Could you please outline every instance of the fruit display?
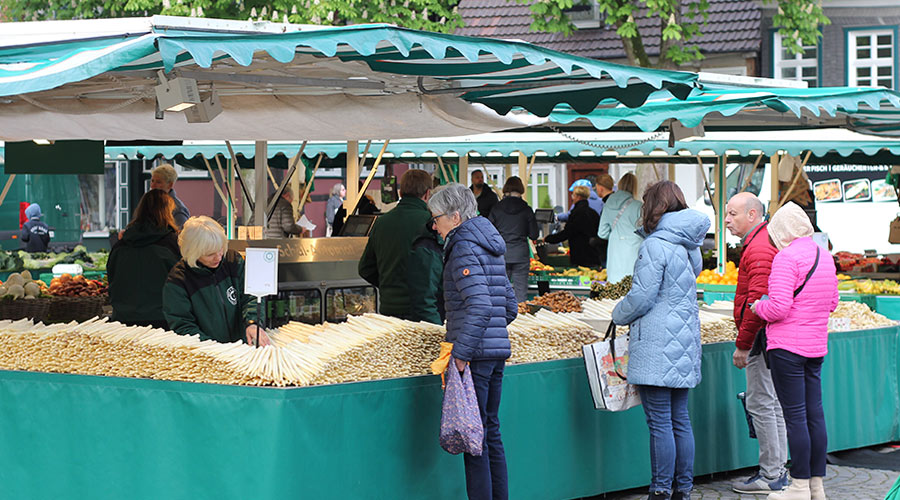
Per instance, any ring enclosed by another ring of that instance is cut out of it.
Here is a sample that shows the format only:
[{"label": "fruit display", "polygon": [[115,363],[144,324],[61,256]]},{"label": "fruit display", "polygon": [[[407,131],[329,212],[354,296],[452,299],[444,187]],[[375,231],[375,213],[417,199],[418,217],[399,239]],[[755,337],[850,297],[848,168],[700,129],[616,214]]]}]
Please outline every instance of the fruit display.
[{"label": "fruit display", "polygon": [[48,269],[57,264],[80,264],[84,270],[105,270],[109,254],[108,251],[102,250],[98,252],[88,252],[85,246],[79,245],[70,252],[60,252],[56,253],[44,252],[38,252],[30,253],[23,250],[5,252],[0,250],[0,271],[13,271],[43,269]]},{"label": "fruit display", "polygon": [[607,270],[603,269],[598,271],[584,266],[580,266],[575,268],[567,268],[561,273],[551,273],[551,276],[555,276],[578,277],[583,276],[587,277],[592,281],[605,281],[607,278]]},{"label": "fruit display", "polygon": [[75,297],[86,297],[102,295],[108,293],[108,284],[98,280],[87,279],[80,275],[73,276],[69,274],[64,274],[59,277],[53,278],[49,287],[49,293],[54,296]]},{"label": "fruit display", "polygon": [[542,263],[537,259],[532,258],[530,261],[530,266],[529,270],[533,272],[534,271],[555,271],[553,267]]},{"label": "fruit display", "polygon": [[848,275],[839,273],[838,275],[837,273],[837,278],[839,281],[843,281],[852,280],[852,277]]},{"label": "fruit display", "polygon": [[43,281],[37,280],[33,280],[30,272],[26,270],[21,273],[12,273],[5,282],[0,282],[0,298],[4,298],[13,300],[22,299],[27,299],[32,300],[49,293],[49,289]]},{"label": "fruit display", "polygon": [[833,254],[837,261],[838,270],[844,272],[852,271],[861,272],[874,272],[878,271],[878,267],[883,265],[890,266],[896,264],[887,258],[871,257],[867,257],[862,254],[840,251]]},{"label": "fruit display", "polygon": [[738,269],[733,261],[728,261],[726,264],[726,270],[724,274],[720,274],[712,269],[704,269],[700,274],[696,280],[698,284],[716,284],[737,285]]},{"label": "fruit display", "polygon": [[632,285],[632,276],[625,276],[622,280],[617,283],[591,283],[591,297],[597,299],[616,299],[626,296]]},{"label": "fruit display", "polygon": [[841,281],[838,285],[838,290],[855,292],[860,294],[883,295],[900,295],[900,283],[892,280],[882,280],[878,281],[870,280],[851,280],[849,281]]},{"label": "fruit display", "polygon": [[[548,307],[554,312],[582,312],[581,301],[570,292],[566,291],[557,291],[542,295],[524,303],[526,305],[538,305]],[[522,303],[519,307],[520,312],[527,312],[527,308],[523,311]]]}]

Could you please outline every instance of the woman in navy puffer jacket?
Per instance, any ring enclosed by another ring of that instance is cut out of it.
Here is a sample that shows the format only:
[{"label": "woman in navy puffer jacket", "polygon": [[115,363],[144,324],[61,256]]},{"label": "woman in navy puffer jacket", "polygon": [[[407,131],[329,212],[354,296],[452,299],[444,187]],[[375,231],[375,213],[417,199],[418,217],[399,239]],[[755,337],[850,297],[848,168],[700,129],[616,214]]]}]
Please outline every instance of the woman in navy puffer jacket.
[{"label": "woman in navy puffer jacket", "polygon": [[468,498],[503,500],[508,498],[507,466],[499,428],[498,413],[505,360],[511,355],[507,327],[518,315],[515,295],[507,277],[504,256],[507,248],[502,237],[488,219],[476,215],[476,201],[472,192],[465,186],[454,183],[434,192],[428,201],[433,226],[444,239],[444,289],[447,326],[446,340],[453,344],[452,353],[455,364],[448,367],[463,371],[468,361],[485,432],[481,457],[464,454]]},{"label": "woman in navy puffer jacket", "polygon": [[630,325],[627,380],[638,387],[650,433],[651,471],[650,499],[689,499],[693,480],[694,442],[687,404],[688,390],[700,383],[701,343],[695,281],[703,266],[699,248],[710,224],[707,216],[700,212],[688,209],[681,190],[671,181],[662,181],[648,187],[643,196],[643,231],[646,236],[640,247],[634,268],[632,289],[613,311],[612,318],[617,325]]}]

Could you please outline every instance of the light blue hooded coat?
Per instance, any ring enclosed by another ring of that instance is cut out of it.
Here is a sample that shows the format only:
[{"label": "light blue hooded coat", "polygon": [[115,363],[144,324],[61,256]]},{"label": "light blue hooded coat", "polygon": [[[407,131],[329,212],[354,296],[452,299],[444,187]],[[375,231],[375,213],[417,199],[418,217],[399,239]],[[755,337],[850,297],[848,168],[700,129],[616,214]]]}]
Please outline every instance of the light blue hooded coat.
[{"label": "light blue hooded coat", "polygon": [[632,289],[615,308],[612,315],[615,325],[630,325],[629,358],[627,375],[629,383],[674,388],[692,388],[701,382],[701,343],[696,290],[696,278],[702,269],[702,256],[699,248],[710,225],[708,217],[699,211],[687,209],[664,214],[656,228],[641,244],[634,270]]},{"label": "light blue hooded coat", "polygon": [[642,202],[634,198],[632,194],[622,189],[610,195],[605,204],[600,221],[598,236],[609,241],[607,257],[607,282],[616,283],[622,280],[625,276],[632,275],[639,248],[643,239],[636,231],[641,214]]}]

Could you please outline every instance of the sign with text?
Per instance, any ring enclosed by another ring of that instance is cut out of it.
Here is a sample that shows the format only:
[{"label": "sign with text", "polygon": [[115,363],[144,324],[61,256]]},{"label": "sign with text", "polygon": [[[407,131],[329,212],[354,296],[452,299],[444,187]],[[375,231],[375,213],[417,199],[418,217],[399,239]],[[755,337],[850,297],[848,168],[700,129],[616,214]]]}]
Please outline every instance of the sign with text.
[{"label": "sign with text", "polygon": [[245,289],[245,293],[260,298],[269,295],[273,295],[277,293],[278,278],[278,256],[279,250],[276,248],[262,248],[246,247]]},{"label": "sign with text", "polygon": [[897,202],[897,194],[892,186],[886,183],[885,178],[891,167],[887,165],[855,165],[839,164],[837,165],[806,165],[804,169],[811,181],[817,202]]}]

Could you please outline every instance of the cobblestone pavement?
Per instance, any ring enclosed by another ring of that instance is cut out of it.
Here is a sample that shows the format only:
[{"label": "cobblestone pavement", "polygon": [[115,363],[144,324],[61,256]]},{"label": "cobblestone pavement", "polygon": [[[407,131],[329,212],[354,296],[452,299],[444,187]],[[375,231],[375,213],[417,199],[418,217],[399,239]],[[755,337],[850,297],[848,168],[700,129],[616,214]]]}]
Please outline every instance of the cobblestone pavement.
[{"label": "cobblestone pavement", "polygon": [[[882,500],[895,482],[900,472],[828,465],[825,483],[826,494],[829,500]],[[753,470],[744,468],[744,470],[697,478],[691,500],[725,499],[730,500],[764,500],[766,495],[751,495],[734,493],[731,489],[732,482],[749,477]],[[593,497],[598,500],[645,500],[648,496],[646,488],[642,488]]]}]

